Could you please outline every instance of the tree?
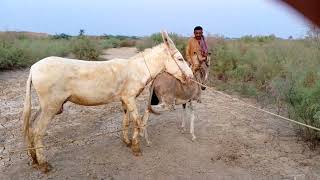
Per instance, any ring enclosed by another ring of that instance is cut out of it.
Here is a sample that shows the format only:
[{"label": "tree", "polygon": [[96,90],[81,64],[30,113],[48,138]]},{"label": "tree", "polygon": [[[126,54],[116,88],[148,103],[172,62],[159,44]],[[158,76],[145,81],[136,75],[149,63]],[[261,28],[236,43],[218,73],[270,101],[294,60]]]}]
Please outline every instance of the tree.
[{"label": "tree", "polygon": [[84,36],[85,32],[85,30],[84,29],[80,29],[79,34],[79,36]]}]

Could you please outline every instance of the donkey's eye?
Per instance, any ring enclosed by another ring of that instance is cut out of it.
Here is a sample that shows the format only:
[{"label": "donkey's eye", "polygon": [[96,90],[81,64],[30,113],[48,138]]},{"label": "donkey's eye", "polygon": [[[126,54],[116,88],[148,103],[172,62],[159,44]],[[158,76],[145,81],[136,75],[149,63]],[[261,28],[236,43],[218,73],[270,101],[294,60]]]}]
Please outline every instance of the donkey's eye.
[{"label": "donkey's eye", "polygon": [[179,61],[183,61],[183,58],[178,58]]}]

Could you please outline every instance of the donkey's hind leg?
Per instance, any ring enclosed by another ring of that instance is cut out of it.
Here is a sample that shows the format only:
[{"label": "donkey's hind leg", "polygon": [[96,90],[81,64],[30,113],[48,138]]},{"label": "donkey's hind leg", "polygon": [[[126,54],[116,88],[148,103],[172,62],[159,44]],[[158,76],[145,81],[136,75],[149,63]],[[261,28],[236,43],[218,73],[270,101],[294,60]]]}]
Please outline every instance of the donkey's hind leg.
[{"label": "donkey's hind leg", "polygon": [[40,169],[41,170],[46,173],[47,172],[51,170],[51,166],[47,162],[43,152],[44,150],[45,149],[40,147],[44,147],[42,140],[44,134],[49,123],[53,118],[55,115],[59,110],[63,102],[62,100],[61,103],[54,102],[48,103],[50,102],[46,101],[45,104],[41,104],[42,108],[41,107],[42,110],[40,116],[40,117],[36,122],[33,132],[33,140],[36,152],[37,161]]},{"label": "donkey's hind leg", "polygon": [[[28,135],[27,135],[29,140],[27,141],[28,143],[28,148],[34,148],[33,134],[33,130],[30,126],[28,131],[29,131]],[[39,163],[38,162],[36,156],[36,150],[34,149],[29,149],[28,151],[31,157],[33,162],[31,162],[35,165]],[[36,113],[33,117],[31,121],[31,125],[36,120],[39,115],[41,111],[41,107],[40,109],[38,109]]]}]

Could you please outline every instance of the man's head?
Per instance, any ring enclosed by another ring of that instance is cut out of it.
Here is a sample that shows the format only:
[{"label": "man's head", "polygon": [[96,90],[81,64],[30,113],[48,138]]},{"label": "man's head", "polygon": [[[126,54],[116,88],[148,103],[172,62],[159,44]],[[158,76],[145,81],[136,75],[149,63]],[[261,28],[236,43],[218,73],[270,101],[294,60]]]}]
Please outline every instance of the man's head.
[{"label": "man's head", "polygon": [[196,26],[194,29],[194,35],[197,40],[200,40],[203,35],[203,28],[200,26]]}]

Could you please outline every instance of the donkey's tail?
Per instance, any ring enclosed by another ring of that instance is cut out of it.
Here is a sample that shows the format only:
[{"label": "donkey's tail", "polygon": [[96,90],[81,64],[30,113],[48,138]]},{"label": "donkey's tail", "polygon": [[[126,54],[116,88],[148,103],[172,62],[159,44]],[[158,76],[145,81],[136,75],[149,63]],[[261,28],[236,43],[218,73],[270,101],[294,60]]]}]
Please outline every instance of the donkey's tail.
[{"label": "donkey's tail", "polygon": [[26,85],[26,94],[24,104],[23,115],[22,115],[24,127],[23,131],[25,139],[25,140],[29,141],[29,124],[31,112],[31,89],[32,79],[32,75],[31,71],[30,71],[28,79]]},{"label": "donkey's tail", "polygon": [[151,105],[152,103],[152,99],[153,99],[155,95],[156,98],[156,95],[154,93],[154,81],[153,81],[150,87],[150,93],[149,97],[148,108],[149,112],[154,113],[152,114],[160,115],[160,113],[153,110]]}]

